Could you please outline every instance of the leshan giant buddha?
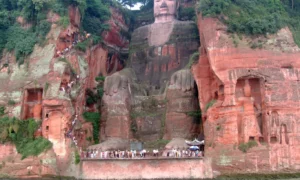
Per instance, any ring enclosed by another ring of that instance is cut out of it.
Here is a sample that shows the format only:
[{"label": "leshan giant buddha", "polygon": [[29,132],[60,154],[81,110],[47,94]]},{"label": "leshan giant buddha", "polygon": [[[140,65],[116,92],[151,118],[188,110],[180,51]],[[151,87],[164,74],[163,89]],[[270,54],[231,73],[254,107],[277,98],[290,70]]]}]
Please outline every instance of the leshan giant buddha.
[{"label": "leshan giant buddha", "polygon": [[101,139],[106,141],[100,144],[104,149],[111,148],[122,148],[129,139],[134,137],[144,141],[150,141],[159,139],[188,138],[195,136],[198,128],[197,120],[187,115],[188,113],[199,109],[197,95],[194,80],[189,67],[188,66],[191,55],[198,51],[199,44],[198,31],[194,22],[188,21],[180,21],[176,20],[175,15],[179,5],[178,0],[154,0],[154,11],[155,23],[138,28],[133,32],[130,47],[130,56],[127,67],[121,71],[109,76],[105,79],[102,114]]}]

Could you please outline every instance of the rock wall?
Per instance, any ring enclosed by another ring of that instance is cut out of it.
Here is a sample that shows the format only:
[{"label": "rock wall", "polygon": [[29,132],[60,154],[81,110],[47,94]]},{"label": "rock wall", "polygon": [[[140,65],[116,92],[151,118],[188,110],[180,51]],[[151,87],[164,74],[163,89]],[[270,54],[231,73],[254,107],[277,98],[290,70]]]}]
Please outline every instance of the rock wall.
[{"label": "rock wall", "polygon": [[17,153],[15,146],[11,144],[5,144],[0,146],[0,162],[1,160],[0,170],[1,176],[18,177],[37,177],[43,175],[53,175],[58,174],[58,171],[56,163],[56,158],[55,154],[52,149],[46,153],[43,153],[37,157],[29,157],[23,160],[21,159],[21,155]]},{"label": "rock wall", "polygon": [[85,179],[158,179],[171,178],[180,179],[178,178],[187,179],[197,179],[212,178],[213,175],[209,159],[148,159],[130,160],[122,159],[120,160],[84,160],[81,167],[80,172],[80,178]]},{"label": "rock wall", "polygon": [[[95,78],[100,75],[107,75],[122,69],[124,57],[128,52],[128,39],[124,38],[120,31],[128,31],[127,25],[125,24],[122,15],[115,9],[111,9],[113,15],[108,22],[111,26],[111,30],[103,34],[104,43],[87,48],[87,52],[82,52],[75,49],[73,42],[82,38],[78,35],[81,21],[81,16],[78,8],[72,6],[68,7],[69,13],[70,25],[64,29],[57,24],[60,18],[57,14],[49,11],[48,20],[52,24],[51,29],[47,37],[47,43],[43,48],[36,45],[33,52],[23,65],[18,66],[15,59],[14,55],[10,53],[5,53],[0,62],[9,64],[0,70],[0,83],[7,86],[0,86],[0,105],[5,106],[9,116],[23,119],[32,118],[41,121],[41,127],[35,135],[42,136],[50,140],[53,144],[53,149],[38,157],[30,157],[21,162],[21,156],[17,154],[14,146],[6,145],[0,145],[1,158],[6,164],[5,168],[0,168],[0,173],[7,174],[14,176],[28,176],[28,171],[35,169],[31,174],[37,176],[48,174],[53,175],[59,175],[72,176],[74,168],[74,153],[76,149],[84,148],[92,144],[88,139],[93,137],[93,131],[91,123],[85,121],[81,115],[86,111],[86,90],[95,88],[96,85]],[[16,170],[14,170],[14,164],[8,157],[19,163]],[[8,105],[9,100],[15,104]],[[31,162],[33,167],[29,167]]]},{"label": "rock wall", "polygon": [[[262,49],[251,49],[245,36],[236,43],[233,39],[234,35],[228,34],[224,25],[216,19],[199,16],[198,23],[201,45],[199,62],[193,66],[193,73],[199,88],[199,100],[203,115],[206,149],[206,156],[213,158],[213,164],[215,168],[228,173],[234,168],[238,172],[262,172],[269,171],[300,170],[300,151],[299,90],[299,80],[300,56],[299,49],[293,41],[291,32],[286,28],[273,35],[268,35],[266,39],[262,37],[265,42]],[[256,141],[258,146],[250,149],[246,154],[237,149],[246,144]]]}]

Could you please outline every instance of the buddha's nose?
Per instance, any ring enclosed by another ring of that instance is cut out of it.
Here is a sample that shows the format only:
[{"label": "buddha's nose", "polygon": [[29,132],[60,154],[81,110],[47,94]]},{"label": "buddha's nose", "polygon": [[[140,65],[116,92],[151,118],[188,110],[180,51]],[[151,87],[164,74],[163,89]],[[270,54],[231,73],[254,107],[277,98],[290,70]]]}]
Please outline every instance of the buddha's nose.
[{"label": "buddha's nose", "polygon": [[163,2],[160,7],[161,8],[168,8],[167,4],[166,4],[165,0],[163,0]]}]

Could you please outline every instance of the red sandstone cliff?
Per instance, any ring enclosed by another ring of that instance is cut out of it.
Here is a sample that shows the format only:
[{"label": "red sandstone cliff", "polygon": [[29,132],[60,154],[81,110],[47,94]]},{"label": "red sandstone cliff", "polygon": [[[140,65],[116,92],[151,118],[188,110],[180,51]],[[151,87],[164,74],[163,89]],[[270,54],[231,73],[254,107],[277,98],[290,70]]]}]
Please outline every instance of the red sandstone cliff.
[{"label": "red sandstone cliff", "polygon": [[[250,38],[245,37],[237,43],[233,42],[232,36],[226,32],[226,27],[216,19],[199,16],[198,23],[201,45],[199,62],[193,66],[193,73],[199,89],[199,99],[203,115],[206,149],[206,155],[213,158],[215,168],[230,171],[234,168],[238,172],[250,171],[255,172],[291,170],[300,170],[300,135],[298,130],[300,126],[299,117],[299,86],[300,50],[293,41],[291,33],[288,28],[282,29],[276,34],[270,35],[266,38],[260,37],[265,42],[262,49],[251,49],[247,42]],[[252,148],[245,155],[238,149],[241,144],[247,144],[250,139],[258,142],[258,147]],[[209,109],[207,104],[214,104]]]},{"label": "red sandstone cliff", "polygon": [[[281,30],[276,34],[262,39],[266,41],[262,49],[251,49],[247,42],[247,36],[239,40],[238,45],[234,43],[231,35],[226,32],[226,27],[216,19],[199,17],[198,22],[201,44],[199,61],[192,68],[199,92],[199,100],[203,114],[204,128],[206,146],[205,155],[213,160],[214,169],[224,172],[232,172],[233,168],[237,172],[265,172],[291,170],[295,171],[300,169],[300,153],[299,86],[300,50],[292,40],[292,35],[287,28]],[[32,175],[57,174],[59,168],[64,175],[70,175],[75,166],[71,164],[74,150],[70,145],[72,140],[65,136],[76,116],[79,115],[80,124],[75,138],[79,146],[84,147],[90,145],[86,139],[92,135],[92,127],[90,123],[86,123],[80,116],[85,109],[85,89],[96,87],[95,78],[99,75],[109,75],[123,68],[122,56],[128,49],[128,39],[124,38],[121,31],[127,31],[128,27],[118,10],[112,8],[112,17],[108,22],[111,27],[110,31],[103,33],[104,43],[93,46],[83,53],[71,48],[65,56],[67,62],[58,61],[57,51],[62,51],[71,46],[80,25],[80,14],[78,8],[70,7],[69,12],[70,24],[65,30],[56,25],[60,16],[53,14],[49,17],[49,21],[53,23],[48,37],[48,43],[44,48],[36,47],[33,53],[29,58],[29,67],[13,65],[9,73],[8,68],[0,70],[0,83],[7,85],[0,87],[1,98],[0,104],[12,97],[17,104],[9,108],[9,115],[24,118],[32,117],[43,120],[42,127],[42,135],[53,143],[53,150],[36,158],[29,158],[29,160],[19,162],[20,158],[12,145],[0,146],[0,160],[6,162],[7,166],[0,171],[18,176],[26,176],[29,170]],[[245,154],[238,149],[240,144],[246,144],[251,140],[258,141],[258,146],[251,149]],[[14,57],[8,53],[3,57],[15,62]],[[18,166],[12,162],[11,158],[17,159]],[[69,88],[71,82],[76,82],[76,86]]]},{"label": "red sandstone cliff", "polygon": [[[70,23],[68,27],[64,29],[57,24],[60,18],[57,14],[50,12],[48,15],[48,21],[52,23],[51,30],[47,36],[48,41],[44,47],[36,46],[33,53],[28,59],[28,66],[22,65],[18,68],[13,55],[9,53],[5,53],[1,62],[9,62],[9,68],[1,69],[0,76],[0,82],[8,86],[0,86],[0,104],[3,105],[11,98],[17,103],[7,109],[10,116],[15,116],[22,119],[33,118],[42,121],[41,129],[35,135],[41,135],[49,140],[53,143],[53,149],[38,157],[31,157],[23,161],[19,161],[21,157],[17,153],[14,146],[10,145],[6,145],[0,146],[0,160],[7,163],[5,167],[0,169],[0,173],[5,173],[17,177],[30,175],[37,176],[48,174],[55,175],[66,175],[74,176],[74,152],[92,144],[88,139],[92,137],[93,130],[91,123],[86,123],[81,116],[83,112],[87,110],[85,93],[87,89],[93,89],[96,85],[95,78],[100,75],[106,75],[123,69],[123,62],[122,55],[127,54],[128,48],[128,40],[120,32],[129,30],[121,14],[117,9],[111,8],[112,16],[108,23],[111,27],[109,31],[103,33],[104,43],[93,46],[88,46],[86,52],[82,52],[75,49],[73,43],[76,38],[83,38],[78,36],[81,20],[81,16],[78,8],[71,6],[68,8]],[[19,164],[15,165],[9,159],[12,159]],[[70,146],[73,142],[77,147]]]}]

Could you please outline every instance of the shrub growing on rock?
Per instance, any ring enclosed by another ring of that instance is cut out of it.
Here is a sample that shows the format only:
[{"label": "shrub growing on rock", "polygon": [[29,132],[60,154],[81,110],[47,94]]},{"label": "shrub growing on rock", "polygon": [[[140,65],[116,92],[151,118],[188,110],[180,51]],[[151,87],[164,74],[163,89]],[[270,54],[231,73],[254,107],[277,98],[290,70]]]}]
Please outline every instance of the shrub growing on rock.
[{"label": "shrub growing on rock", "polygon": [[246,143],[241,143],[238,147],[239,150],[245,153],[251,148],[252,148],[258,145],[256,141],[251,140]]},{"label": "shrub growing on rock", "polygon": [[228,26],[228,31],[234,33],[240,33],[248,35],[265,35],[268,33],[276,33],[277,31],[285,26],[289,26],[293,33],[294,39],[298,46],[300,45],[300,22],[299,24],[300,16],[300,1],[294,1],[291,6],[290,1],[264,0],[250,0],[252,1],[244,0],[200,0],[199,6],[198,10],[205,16],[217,17]]},{"label": "shrub growing on rock", "polygon": [[100,120],[101,116],[100,113],[94,112],[84,112],[83,115],[84,119],[88,122],[91,122],[93,127],[93,135],[94,143],[97,144],[99,143],[100,126]]},{"label": "shrub growing on rock", "polygon": [[36,156],[52,147],[52,143],[48,140],[41,137],[35,137],[34,134],[40,125],[33,119],[24,120],[20,120],[16,118],[15,118],[4,117],[0,118],[0,143],[10,142],[14,144],[17,148],[17,152],[21,154],[23,159],[29,156]]}]

